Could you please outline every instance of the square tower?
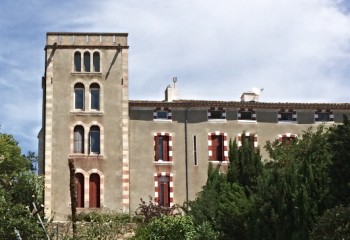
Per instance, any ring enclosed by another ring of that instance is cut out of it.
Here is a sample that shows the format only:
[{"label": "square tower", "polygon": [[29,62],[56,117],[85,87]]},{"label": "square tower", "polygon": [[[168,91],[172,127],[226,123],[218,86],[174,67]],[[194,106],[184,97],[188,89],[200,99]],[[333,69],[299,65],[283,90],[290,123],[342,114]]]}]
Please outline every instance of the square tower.
[{"label": "square tower", "polygon": [[44,199],[45,215],[56,220],[66,220],[71,211],[70,201],[68,160],[73,159],[75,164],[77,188],[77,206],[78,212],[100,211],[107,210],[129,210],[129,162],[128,139],[128,50],[127,33],[81,33],[51,32],[46,35],[45,59],[45,74],[42,80],[43,96],[43,125],[39,135],[39,174],[45,175],[45,192]]}]

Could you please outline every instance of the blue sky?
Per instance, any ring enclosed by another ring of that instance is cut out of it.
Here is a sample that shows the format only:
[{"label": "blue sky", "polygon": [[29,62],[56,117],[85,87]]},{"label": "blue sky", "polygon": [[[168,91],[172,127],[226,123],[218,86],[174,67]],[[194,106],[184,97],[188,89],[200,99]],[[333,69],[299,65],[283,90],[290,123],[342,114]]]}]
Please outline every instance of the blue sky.
[{"label": "blue sky", "polygon": [[88,32],[129,32],[130,57],[129,61],[130,99],[162,100],[165,87],[172,82],[172,77],[177,76],[181,99],[239,100],[241,93],[256,87],[264,89],[260,99],[267,102],[350,102],[350,2],[345,0],[254,0],[220,0],[216,1],[202,0],[153,0],[147,1],[125,0],[77,0],[73,1],[27,0],[1,0],[0,5],[0,101],[0,123],[2,132],[13,134],[19,142],[23,152],[37,151],[37,134],[41,127],[41,78],[44,72],[44,49],[46,32],[60,31],[65,32],[83,31]]}]

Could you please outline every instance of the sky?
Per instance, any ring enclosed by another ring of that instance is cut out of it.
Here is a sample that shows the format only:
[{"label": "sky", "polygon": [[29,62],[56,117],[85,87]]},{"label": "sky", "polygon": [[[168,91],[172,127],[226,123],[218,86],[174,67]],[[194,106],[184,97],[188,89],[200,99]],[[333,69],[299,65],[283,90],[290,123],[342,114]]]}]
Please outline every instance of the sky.
[{"label": "sky", "polygon": [[20,144],[23,153],[31,151],[37,152],[37,135],[41,127],[41,113],[42,99],[41,78],[44,73],[44,52],[46,32],[129,32],[129,99],[138,100],[163,100],[165,87],[172,83],[172,77],[178,77],[177,85],[181,99],[226,100],[239,102],[241,94],[254,88],[264,88],[259,100],[263,102],[350,102],[350,0],[204,0],[117,0],[55,0],[0,0],[0,132],[12,134]]}]

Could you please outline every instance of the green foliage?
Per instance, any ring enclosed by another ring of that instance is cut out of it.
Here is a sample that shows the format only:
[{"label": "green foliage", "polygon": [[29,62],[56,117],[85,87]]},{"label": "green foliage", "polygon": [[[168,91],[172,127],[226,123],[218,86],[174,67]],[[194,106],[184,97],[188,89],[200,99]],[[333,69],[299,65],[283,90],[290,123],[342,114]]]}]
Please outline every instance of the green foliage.
[{"label": "green foliage", "polygon": [[311,233],[311,240],[338,240],[340,239],[345,240],[350,240],[350,207],[337,206],[335,208],[327,210],[320,218],[317,222]]},{"label": "green foliage", "polygon": [[119,234],[123,233],[125,229],[125,225],[131,222],[131,217],[127,214],[122,214],[113,212],[103,213],[91,212],[93,213],[81,213],[77,215],[77,220],[84,224],[82,226],[78,227],[77,238],[80,239],[92,240],[97,239],[116,239]]},{"label": "green foliage", "polygon": [[150,198],[149,196],[149,201],[147,202],[145,201],[141,198],[140,200],[141,202],[135,212],[135,215],[144,222],[148,223],[149,222],[154,218],[156,218],[164,215],[168,216],[169,215],[176,215],[180,214],[180,210],[179,206],[175,205],[171,207],[166,207],[160,206],[153,201],[151,196]]},{"label": "green foliage", "polygon": [[331,189],[330,187],[332,197],[330,205],[332,207],[341,204],[346,205],[350,204],[350,146],[350,122],[345,115],[344,117],[343,124],[335,125],[330,129],[329,142],[332,152],[333,156],[332,161],[332,165],[330,169],[331,185]]},{"label": "green foliage", "polygon": [[190,216],[163,216],[156,218],[152,219],[152,221],[146,225],[137,229],[135,237],[132,239],[139,240],[177,240],[181,239],[192,240],[213,240],[217,239],[217,234],[213,231],[208,223],[205,223],[196,227],[193,220]]},{"label": "green foliage", "polygon": [[27,156],[21,155],[21,150],[18,145],[18,144],[11,135],[0,133],[0,214],[1,218],[0,225],[0,239],[16,239],[15,232],[16,228],[23,239],[35,239],[44,236],[42,231],[37,222],[37,218],[32,213],[33,207],[32,203],[34,202],[39,207],[42,203],[43,179],[37,176],[32,171],[31,161],[29,159],[35,157],[31,154]]}]

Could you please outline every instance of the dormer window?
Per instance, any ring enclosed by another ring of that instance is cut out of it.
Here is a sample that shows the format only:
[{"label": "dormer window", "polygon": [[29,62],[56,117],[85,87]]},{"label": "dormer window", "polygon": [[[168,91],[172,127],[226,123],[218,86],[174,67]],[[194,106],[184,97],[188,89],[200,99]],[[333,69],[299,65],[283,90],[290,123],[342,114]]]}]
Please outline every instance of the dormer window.
[{"label": "dormer window", "polygon": [[278,113],[278,121],[281,122],[296,122],[297,120],[297,115],[296,111],[294,111],[291,109],[281,109]]},{"label": "dormer window", "polygon": [[212,108],[208,109],[208,120],[225,120],[226,118],[226,113],[224,109],[222,108]]},{"label": "dormer window", "polygon": [[154,120],[171,120],[172,118],[171,110],[168,108],[155,108],[153,114]]},{"label": "dormer window", "polygon": [[315,122],[333,122],[334,120],[334,116],[332,111],[328,110],[324,110],[318,109],[320,110],[315,111]]},{"label": "dormer window", "polygon": [[238,110],[238,120],[247,121],[251,121],[256,122],[256,114],[255,110],[251,109],[242,108]]}]

